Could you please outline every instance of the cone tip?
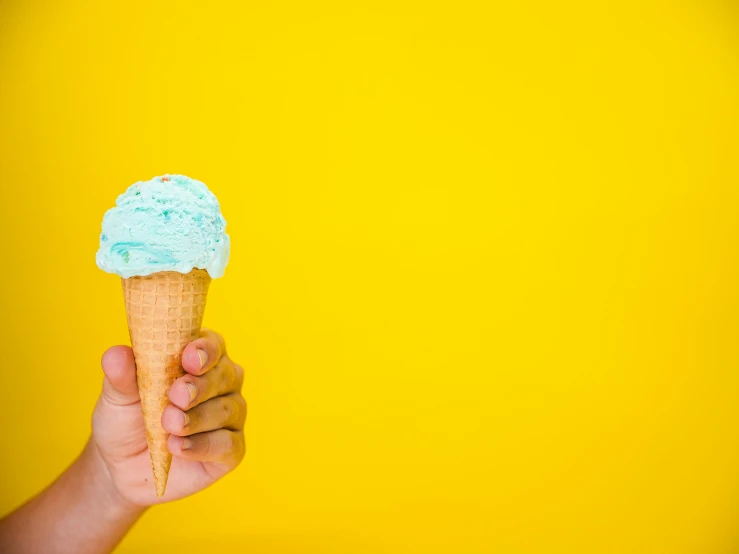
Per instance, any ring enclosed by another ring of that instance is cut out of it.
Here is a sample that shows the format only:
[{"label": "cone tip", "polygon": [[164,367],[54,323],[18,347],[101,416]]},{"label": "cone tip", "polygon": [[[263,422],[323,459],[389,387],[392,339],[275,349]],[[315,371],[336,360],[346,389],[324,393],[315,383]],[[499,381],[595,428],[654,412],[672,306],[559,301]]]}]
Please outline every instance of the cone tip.
[{"label": "cone tip", "polygon": [[167,483],[167,478],[166,474],[163,478],[155,480],[156,495],[160,498],[164,496]]}]

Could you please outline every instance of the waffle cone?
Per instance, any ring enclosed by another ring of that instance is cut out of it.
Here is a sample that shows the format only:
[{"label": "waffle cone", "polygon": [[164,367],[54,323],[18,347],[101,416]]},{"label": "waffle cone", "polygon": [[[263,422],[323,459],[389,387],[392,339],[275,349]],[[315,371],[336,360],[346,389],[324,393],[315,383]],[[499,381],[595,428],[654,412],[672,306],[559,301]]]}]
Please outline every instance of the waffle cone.
[{"label": "waffle cone", "polygon": [[166,487],[172,456],[167,447],[168,435],[161,426],[162,413],[168,404],[167,392],[174,381],[184,373],[181,364],[181,354],[186,345],[199,336],[211,276],[205,270],[195,269],[186,275],[176,272],[161,272],[146,276],[122,279],[129,331],[137,370],[137,379],[157,496],[162,497]]}]

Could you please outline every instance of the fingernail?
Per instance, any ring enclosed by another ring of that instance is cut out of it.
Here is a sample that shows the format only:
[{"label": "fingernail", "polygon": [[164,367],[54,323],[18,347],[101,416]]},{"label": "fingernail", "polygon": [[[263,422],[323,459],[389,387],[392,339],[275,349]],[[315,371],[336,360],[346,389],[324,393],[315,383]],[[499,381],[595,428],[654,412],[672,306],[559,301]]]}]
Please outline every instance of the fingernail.
[{"label": "fingernail", "polygon": [[207,353],[203,350],[198,349],[197,352],[200,362],[200,368],[202,369],[205,365],[207,361],[208,357],[207,358]]},{"label": "fingernail", "polygon": [[193,384],[188,382],[187,384],[186,382],[186,388],[187,386],[190,396],[190,402],[192,402],[195,398],[196,397],[198,392],[197,387]]},{"label": "fingernail", "polygon": [[191,449],[193,445],[193,441],[189,438],[185,437],[182,443],[181,450],[186,450]]},{"label": "fingernail", "polygon": [[187,427],[190,423],[190,417],[188,413],[187,412],[183,412],[183,427]]}]

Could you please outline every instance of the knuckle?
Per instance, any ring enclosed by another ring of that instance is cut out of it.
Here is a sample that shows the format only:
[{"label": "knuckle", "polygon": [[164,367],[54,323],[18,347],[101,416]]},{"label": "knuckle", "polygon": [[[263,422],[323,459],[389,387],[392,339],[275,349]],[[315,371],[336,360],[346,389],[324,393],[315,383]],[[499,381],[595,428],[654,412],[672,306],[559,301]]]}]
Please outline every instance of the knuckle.
[{"label": "knuckle", "polygon": [[218,346],[221,354],[224,355],[226,354],[226,346],[224,337],[220,334],[218,333],[214,333],[217,340]]},{"label": "knuckle", "polygon": [[218,377],[219,389],[220,391],[224,391],[228,390],[231,384],[232,379],[232,375],[223,368],[220,372]]},{"label": "knuckle", "polygon": [[234,405],[232,401],[225,397],[221,404],[221,409],[222,407],[224,421],[230,421],[231,418],[234,412]]},{"label": "knuckle", "polygon": [[240,395],[235,395],[235,404],[237,408],[238,418],[238,423],[243,424],[246,418],[248,409],[246,401],[244,397]]},{"label": "knuckle", "polygon": [[239,389],[240,389],[243,383],[244,377],[244,370],[242,366],[236,363],[233,363],[234,371],[235,381]]},{"label": "knuckle", "polygon": [[237,463],[240,463],[244,459],[246,451],[246,447],[243,432],[239,434],[239,439],[237,442],[237,448],[235,454]]},{"label": "knuckle", "polygon": [[223,438],[223,446],[225,452],[230,452],[234,451],[235,443],[234,445],[233,433],[225,431]]},{"label": "knuckle", "polygon": [[225,342],[221,334],[211,329],[201,329],[201,336],[208,340],[214,351],[221,355],[225,354]]},{"label": "knuckle", "polygon": [[213,447],[211,438],[209,434],[205,434],[202,438],[202,454],[206,456],[210,454],[212,450],[212,446]]}]

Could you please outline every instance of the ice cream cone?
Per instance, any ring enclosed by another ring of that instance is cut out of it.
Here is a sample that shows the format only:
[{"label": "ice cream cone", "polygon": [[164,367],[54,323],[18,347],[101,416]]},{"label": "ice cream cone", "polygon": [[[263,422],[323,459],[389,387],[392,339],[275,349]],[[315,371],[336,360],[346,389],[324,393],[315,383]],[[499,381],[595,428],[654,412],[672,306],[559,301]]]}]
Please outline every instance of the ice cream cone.
[{"label": "ice cream cone", "polygon": [[186,345],[199,336],[209,286],[211,278],[206,270],[195,269],[186,274],[173,271],[160,272],[145,276],[136,276],[122,279],[129,331],[137,370],[137,377],[149,450],[157,496],[164,496],[172,456],[167,447],[168,434],[162,429],[161,420],[162,414],[169,401],[167,395],[168,389],[177,378],[184,374],[181,364],[181,355]]}]

